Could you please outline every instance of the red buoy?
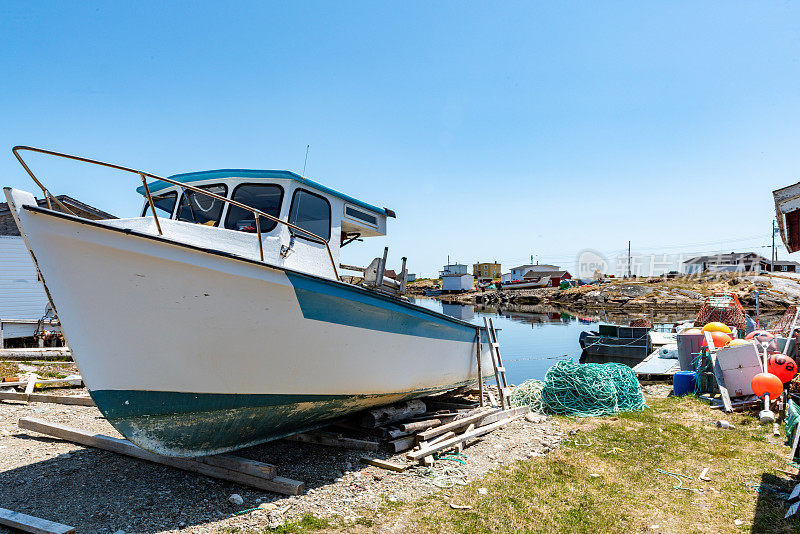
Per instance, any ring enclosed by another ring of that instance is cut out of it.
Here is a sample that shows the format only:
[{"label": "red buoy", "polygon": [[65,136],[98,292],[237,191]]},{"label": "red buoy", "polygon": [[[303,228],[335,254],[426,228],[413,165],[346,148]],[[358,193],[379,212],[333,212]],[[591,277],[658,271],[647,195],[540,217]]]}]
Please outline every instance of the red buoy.
[{"label": "red buoy", "polygon": [[797,364],[792,358],[781,353],[769,353],[767,361],[767,366],[768,372],[778,377],[784,384],[790,382],[797,373]]},{"label": "red buoy", "polygon": [[783,384],[779,378],[775,375],[770,373],[759,373],[753,377],[751,384],[754,394],[760,398],[763,398],[767,393],[772,400],[776,398],[783,392]]}]

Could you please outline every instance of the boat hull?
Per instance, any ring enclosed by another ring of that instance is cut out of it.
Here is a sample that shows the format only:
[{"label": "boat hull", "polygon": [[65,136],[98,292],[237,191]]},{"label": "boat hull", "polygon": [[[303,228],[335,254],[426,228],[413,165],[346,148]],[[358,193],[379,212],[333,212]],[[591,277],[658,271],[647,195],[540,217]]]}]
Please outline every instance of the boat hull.
[{"label": "boat hull", "polygon": [[[465,385],[477,380],[476,327],[431,311],[349,285],[159,238],[25,205],[15,215],[62,322],[62,328],[90,393],[101,412],[127,439],[148,450],[170,456],[187,457],[226,452],[306,430],[355,411]],[[491,367],[487,345],[481,345],[484,372]],[[186,224],[162,220],[162,225]]]}]

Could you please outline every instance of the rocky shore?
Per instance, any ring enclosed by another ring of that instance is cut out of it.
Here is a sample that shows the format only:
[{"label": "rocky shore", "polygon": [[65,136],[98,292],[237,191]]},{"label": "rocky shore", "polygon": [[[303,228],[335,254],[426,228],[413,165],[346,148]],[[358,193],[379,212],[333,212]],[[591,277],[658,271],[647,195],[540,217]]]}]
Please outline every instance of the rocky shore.
[{"label": "rocky shore", "polygon": [[781,275],[765,275],[747,276],[736,274],[706,275],[668,279],[661,278],[621,280],[566,289],[548,288],[521,290],[504,289],[500,290],[474,291],[458,294],[444,294],[439,297],[443,302],[460,304],[550,306],[575,310],[594,310],[617,309],[637,311],[651,309],[683,311],[698,310],[708,296],[718,292],[735,293],[745,308],[755,308],[757,295],[761,310],[781,310],[800,301],[800,277],[791,272]]}]

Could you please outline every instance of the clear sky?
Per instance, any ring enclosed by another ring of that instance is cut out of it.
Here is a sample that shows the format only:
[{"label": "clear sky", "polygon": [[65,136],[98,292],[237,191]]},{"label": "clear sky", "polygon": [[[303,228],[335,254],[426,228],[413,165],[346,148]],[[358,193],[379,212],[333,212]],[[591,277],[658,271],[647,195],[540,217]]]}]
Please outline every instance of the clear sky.
[{"label": "clear sky", "polygon": [[[634,253],[657,254],[753,250],[769,257],[772,190],[800,180],[800,4],[795,2],[455,2],[243,2],[73,3],[3,2],[0,6],[0,184],[31,190],[33,186],[9,151],[14,144],[28,144],[129,165],[161,175],[227,167],[302,170],[306,145],[311,145],[306,176],[365,201],[394,209],[399,217],[389,222],[389,236],[352,245],[343,250],[343,262],[364,264],[390,245],[390,268],[408,255],[410,271],[431,276],[447,261],[501,261],[505,270],[530,259],[571,268],[579,251],[591,247],[613,261],[631,239]],[[78,167],[42,163],[37,165],[54,193],[67,194],[120,216],[133,216],[141,207],[134,177],[98,175]]]}]

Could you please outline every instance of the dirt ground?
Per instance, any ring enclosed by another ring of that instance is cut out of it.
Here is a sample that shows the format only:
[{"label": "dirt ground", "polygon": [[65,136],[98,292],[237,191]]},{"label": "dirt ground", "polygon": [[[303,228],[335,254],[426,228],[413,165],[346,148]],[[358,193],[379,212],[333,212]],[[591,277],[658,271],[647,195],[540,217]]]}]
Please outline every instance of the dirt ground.
[{"label": "dirt ground", "polygon": [[[373,515],[398,504],[415,500],[440,490],[427,471],[414,468],[402,473],[394,473],[360,463],[361,452],[282,440],[236,452],[241,456],[273,464],[278,467],[278,475],[305,481],[308,489],[303,496],[287,497],[51,438],[18,428],[17,421],[23,417],[34,417],[108,435],[119,436],[95,407],[0,401],[0,507],[75,526],[79,533],[186,532],[202,533],[266,528],[310,514],[348,524],[358,521],[362,514]],[[494,468],[519,460],[545,454],[556,448],[563,438],[558,424],[539,416],[530,416],[533,421],[521,419],[472,443],[464,450],[466,465],[450,461],[441,461],[437,464],[461,468],[466,483],[478,479]],[[402,453],[392,457],[387,454],[375,455],[405,463]],[[228,500],[234,494],[241,496],[243,503],[237,506]],[[61,393],[86,394],[85,390],[74,388]]]}]

